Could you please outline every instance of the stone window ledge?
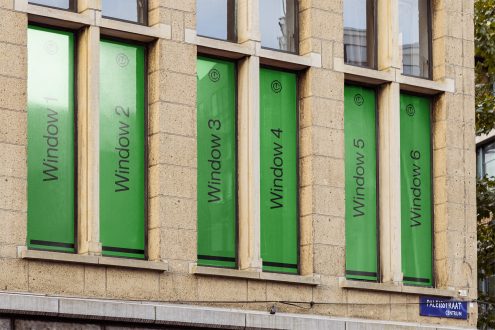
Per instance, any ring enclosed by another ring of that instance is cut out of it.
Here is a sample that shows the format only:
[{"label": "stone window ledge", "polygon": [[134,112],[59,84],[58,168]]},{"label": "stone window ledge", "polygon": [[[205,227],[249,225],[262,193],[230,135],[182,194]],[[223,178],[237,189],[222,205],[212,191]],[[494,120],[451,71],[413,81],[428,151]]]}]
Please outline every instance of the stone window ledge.
[{"label": "stone window ledge", "polygon": [[432,94],[444,92],[455,93],[456,89],[455,87],[455,83],[453,79],[435,80],[430,80],[416,77],[397,74],[396,81],[401,84],[401,89],[408,91],[428,94]]},{"label": "stone window ledge", "polygon": [[335,71],[344,73],[346,79],[354,81],[360,81],[364,79],[368,84],[376,85],[385,83],[390,82],[395,80],[395,72],[392,70],[377,70],[368,68],[345,64],[343,58],[334,58],[334,67]]},{"label": "stone window ledge", "polygon": [[[79,28],[83,26],[95,25],[94,17],[87,15],[62,9],[46,7],[41,5],[29,4],[27,0],[16,0],[15,5],[15,10],[19,12],[27,12],[30,16],[30,22],[33,21],[41,23],[54,24],[56,26],[71,28]],[[54,21],[62,21],[58,24]]]},{"label": "stone window ledge", "polygon": [[124,38],[144,42],[149,42],[158,39],[171,39],[172,29],[170,25],[160,23],[152,26],[148,26],[106,18],[101,18],[99,27],[101,27],[102,34],[113,37]]},{"label": "stone window ledge", "polygon": [[334,58],[334,67],[335,71],[344,73],[346,81],[347,80],[358,82],[362,82],[374,85],[379,85],[385,83],[395,82],[400,84],[401,90],[420,93],[428,95],[433,95],[445,92],[455,93],[455,82],[453,79],[433,80],[426,79],[410,76],[402,75],[399,69],[376,70],[358,66],[348,65],[344,63],[344,59],[340,58]]},{"label": "stone window ledge", "polygon": [[255,53],[254,45],[248,42],[243,44],[241,44],[229,41],[210,38],[206,37],[198,36],[195,30],[189,29],[185,29],[185,41],[188,43],[193,44],[198,46],[198,52],[210,55],[214,55],[221,56],[233,59],[239,59],[248,56],[254,55]]},{"label": "stone window ledge", "polygon": [[260,64],[272,65],[282,67],[287,69],[298,70],[304,69],[309,67],[322,68],[322,61],[321,54],[314,53],[310,53],[305,55],[300,55],[294,54],[268,49],[262,48],[260,43],[256,43],[256,55],[260,57]]},{"label": "stone window ledge", "polygon": [[62,9],[52,8],[34,4],[29,4],[27,0],[16,0],[15,6],[15,10],[19,12],[25,12],[29,14],[29,22],[40,23],[63,28],[74,29],[81,28],[87,26],[99,26],[102,30],[102,34],[112,37],[116,37],[143,42],[150,42],[160,38],[163,39],[171,39],[171,26],[162,23],[151,26],[146,26],[129,22],[126,22],[113,19],[102,18],[101,13],[93,14],[92,9],[85,13],[80,13],[68,11]]},{"label": "stone window ledge", "polygon": [[310,67],[315,67],[320,68],[322,64],[321,54],[311,53],[303,55],[294,54],[262,48],[260,42],[254,41],[247,41],[243,43],[239,43],[199,36],[197,35],[195,30],[185,29],[185,41],[198,46],[198,52],[215,56],[221,56],[233,59],[238,59],[249,56],[256,56],[260,58],[260,63],[292,70],[301,70]]},{"label": "stone window ledge", "polygon": [[39,260],[59,262],[80,264],[93,265],[109,266],[127,268],[146,270],[161,272],[168,271],[168,262],[164,261],[155,262],[155,261],[140,260],[120,258],[99,256],[83,255],[46,251],[28,250],[26,246],[18,247],[18,257],[22,259],[33,260]]},{"label": "stone window ledge", "polygon": [[206,276],[215,276],[224,277],[267,281],[288,283],[305,285],[316,286],[320,284],[320,276],[315,274],[306,276],[275,273],[260,272],[256,271],[242,270],[211,267],[198,266],[195,262],[190,265],[190,273],[192,274]]},{"label": "stone window ledge", "polygon": [[342,277],[338,279],[340,288],[351,289],[364,290],[386,292],[407,294],[424,295],[442,297],[458,297],[458,293],[454,290],[448,289],[443,289],[422,287],[401,285],[360,281],[347,280],[347,279]]}]

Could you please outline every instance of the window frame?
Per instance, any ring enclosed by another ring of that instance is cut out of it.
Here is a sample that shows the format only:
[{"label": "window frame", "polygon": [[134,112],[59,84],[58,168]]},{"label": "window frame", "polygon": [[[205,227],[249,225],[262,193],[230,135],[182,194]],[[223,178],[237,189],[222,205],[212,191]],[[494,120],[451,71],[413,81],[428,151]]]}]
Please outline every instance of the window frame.
[{"label": "window frame", "polygon": [[[434,193],[435,189],[434,180],[434,166],[435,162],[434,137],[434,112],[436,97],[419,93],[404,90],[400,89],[400,95],[407,95],[420,97],[429,99],[430,101],[429,113],[430,121],[429,133],[430,139],[430,146],[429,150],[430,154],[430,165],[429,163],[430,182],[429,182],[431,191],[430,196],[431,212],[431,242],[432,246],[431,253],[432,278],[432,282],[431,286],[419,286],[415,285],[405,284],[403,285],[410,287],[437,288],[436,270],[435,266],[436,242],[435,235],[436,237],[435,228],[435,198]],[[403,257],[401,253],[401,262],[402,264]],[[401,239],[401,246],[403,243]]]},{"label": "window frame", "polygon": [[[227,37],[226,39],[205,35],[201,34],[198,29],[197,22],[198,21],[197,17],[198,16],[197,5],[196,8],[196,32],[198,37],[206,38],[216,40],[233,43],[238,43],[237,18],[237,12],[238,0],[225,0],[227,9]],[[197,52],[197,56],[203,56],[204,53]],[[232,7],[230,12],[229,14],[229,7]],[[222,57],[217,57],[215,57],[222,60]],[[231,38],[228,38],[230,34]],[[238,68],[238,62],[236,66]],[[197,3],[198,0],[196,0],[196,5]],[[227,57],[224,58],[228,59]]]},{"label": "window frame", "polygon": [[[403,69],[404,67],[404,61],[402,55],[401,64],[401,75],[409,77],[427,80],[433,80],[433,21],[433,10],[431,0],[427,0],[427,26],[428,34],[427,32],[428,42],[428,73],[427,77],[409,74],[404,73]],[[400,50],[403,55],[403,46],[402,44]],[[398,14],[400,20],[400,10]],[[400,25],[399,27],[399,34],[400,32]],[[419,2],[420,0],[415,0]],[[418,27],[419,29],[419,22]]]},{"label": "window frame", "polygon": [[[73,219],[74,225],[74,252],[68,254],[77,256],[80,252],[80,238],[81,240],[79,209],[80,201],[79,192],[80,168],[79,155],[80,151],[79,138],[80,131],[79,126],[80,122],[79,109],[80,111],[79,100],[80,75],[79,68],[80,59],[79,54],[81,46],[81,29],[67,27],[56,24],[52,24],[40,23],[36,21],[28,20],[27,27],[32,26],[39,27],[66,32],[74,33],[73,79],[73,99],[74,117],[73,121],[74,129],[73,135],[74,139],[74,215]],[[103,32],[99,34],[99,40],[110,40],[133,45],[138,45],[144,47],[144,68],[143,72],[144,78],[144,144],[144,197],[144,259],[128,258],[122,257],[127,260],[149,262],[149,229],[150,213],[149,208],[150,204],[149,189],[149,151],[150,147],[149,130],[149,69],[150,43],[135,40],[116,37]],[[60,253],[59,251],[50,250],[40,250],[42,251]],[[115,258],[117,257],[107,256],[103,258]],[[101,151],[98,146],[98,153]]]},{"label": "window frame", "polygon": [[[80,40],[80,31],[74,29],[34,22],[28,20],[26,29],[28,32],[30,26],[33,26],[65,32],[69,32],[73,33],[74,41],[74,52],[72,60],[73,62],[73,101],[74,116],[73,121],[74,128],[73,131],[74,146],[73,155],[74,166],[73,170],[74,200],[74,215],[73,219],[74,227],[74,253],[68,253],[72,255],[78,254],[79,248],[79,223],[80,219],[78,210],[79,208],[79,171],[79,129],[78,125],[79,119],[79,82],[79,69],[78,71]],[[27,227],[26,230],[26,247],[28,242]],[[58,252],[53,250],[43,250],[41,251],[54,252]],[[26,224],[29,219],[27,216],[27,209],[26,212]],[[26,52],[29,52],[28,45],[26,47]],[[28,107],[26,104],[26,114],[28,111]],[[29,78],[27,73],[26,75],[26,80]],[[28,196],[26,191],[26,198]],[[28,185],[30,183],[26,181]]]},{"label": "window frame", "polygon": [[[261,271],[264,273],[271,273],[290,276],[301,276],[301,236],[301,209],[300,205],[302,184],[301,179],[300,163],[301,159],[300,146],[301,139],[300,138],[300,121],[301,107],[300,102],[302,79],[302,70],[293,70],[279,67],[267,64],[260,63],[259,67],[260,71],[262,68],[294,74],[296,75],[296,154],[296,180],[297,186],[296,199],[296,220],[297,236],[296,240],[297,248],[297,273],[293,274],[289,273],[266,271],[262,270],[263,266],[261,264]],[[260,244],[261,242],[261,203],[260,206],[260,216],[259,220],[260,230]],[[257,134],[261,136],[261,123]],[[261,166],[261,147],[259,151],[260,161]],[[260,246],[260,259],[262,259],[261,254],[261,243]],[[259,113],[261,114],[261,107],[259,107]],[[261,175],[259,183],[261,186]],[[259,101],[261,104],[261,96]],[[260,123],[261,121],[261,115],[260,116]]]},{"label": "window frame", "polygon": [[[259,15],[260,37],[260,45],[262,49],[264,49],[283,53],[295,55],[299,55],[300,47],[299,42],[300,44],[300,37],[299,14],[299,9],[300,5],[298,0],[286,0],[294,2],[294,27],[295,25],[294,34],[294,40],[295,50],[293,51],[285,50],[263,46],[262,37],[263,32],[261,26],[262,24],[261,19],[261,15]],[[298,71],[289,71],[290,72],[294,73]],[[261,3],[259,9],[261,12]],[[299,81],[298,85],[299,86]]]},{"label": "window frame", "polygon": [[[128,20],[111,16],[107,16],[103,14],[103,2],[106,0],[101,0],[101,10],[102,18],[112,20],[118,21],[126,23],[134,24],[142,26],[148,26],[149,22],[149,0],[142,0],[143,2],[143,12],[144,16],[143,18],[143,22]],[[139,1],[140,0],[135,0],[137,5],[137,1]],[[138,12],[138,17],[139,15],[139,10]],[[100,36],[104,36],[103,34]]]},{"label": "window frame", "polygon": [[[235,153],[236,157],[235,166],[235,187],[236,191],[235,206],[235,217],[234,221],[235,231],[235,267],[226,269],[239,270],[240,262],[239,258],[240,254],[239,250],[240,246],[239,242],[240,236],[239,206],[239,177],[240,173],[239,168],[239,134],[240,130],[239,123],[239,60],[227,57],[205,53],[198,50],[196,54],[196,60],[195,65],[197,65],[198,58],[201,57],[207,58],[213,60],[220,60],[229,62],[234,64],[235,68],[234,73],[235,87],[235,91],[234,95],[235,99]],[[196,122],[196,135],[197,133],[197,104],[196,107],[196,117],[194,118]],[[202,266],[200,267],[217,268],[222,268],[218,266]],[[196,263],[198,260],[198,249],[196,246]],[[197,229],[196,234],[196,238],[199,232]],[[197,185],[197,174],[195,179]],[[198,222],[199,218],[195,221]],[[225,41],[227,40],[219,39]],[[197,89],[198,84],[196,84]],[[196,205],[198,204],[196,200]]]},{"label": "window frame", "polygon": [[[39,3],[32,2],[28,0],[28,4],[42,7],[65,11],[70,12],[77,12],[78,4],[78,0],[68,0],[69,2],[69,8],[66,9],[64,8],[53,6],[43,4]],[[31,22],[28,24],[32,24],[35,22]],[[34,23],[38,25],[40,24]],[[49,26],[50,28],[53,26]]]},{"label": "window frame", "polygon": [[[375,94],[375,130],[376,152],[376,175],[376,185],[375,189],[376,199],[376,237],[377,243],[376,247],[377,255],[377,280],[375,281],[361,280],[365,282],[378,283],[383,283],[383,279],[381,265],[381,243],[380,236],[381,238],[380,221],[380,204],[381,200],[380,187],[380,141],[379,137],[380,131],[380,120],[379,113],[380,109],[379,102],[379,86],[345,79],[344,82],[344,87],[347,85],[367,88],[372,89]],[[345,107],[344,109],[344,122],[345,120]],[[344,140],[345,138],[345,128],[344,130]],[[343,276],[347,278],[347,273]],[[346,218],[344,224],[346,227]],[[344,228],[344,236],[345,232],[346,228]],[[345,148],[345,142],[344,144],[344,150]],[[347,280],[353,280],[352,278]]]},{"label": "window frame", "polygon": [[[367,57],[372,53],[373,55],[373,64],[365,66],[362,65],[352,64],[346,61],[346,45],[347,44],[343,43],[344,60],[344,64],[364,68],[374,70],[378,70],[378,51],[379,47],[378,32],[378,0],[370,0],[373,1],[373,32],[372,39],[373,50],[371,53],[369,50],[369,46],[370,46],[368,38],[368,33],[366,38],[367,44],[366,43],[367,51]],[[345,28],[343,24],[343,33],[345,33]]]},{"label": "window frame", "polygon": [[[144,47],[144,68],[143,72],[144,76],[144,126],[144,194],[144,255],[144,261],[149,261],[149,226],[150,219],[149,217],[150,213],[149,209],[150,205],[149,190],[149,158],[150,154],[149,151],[150,147],[149,124],[149,62],[150,50],[149,52],[150,45],[149,43],[115,37],[104,33],[100,33],[100,38],[98,46],[101,50],[101,41],[103,40],[114,41],[131,45],[140,46]],[[119,258],[123,258],[129,260],[141,260],[141,259],[125,257],[116,257]],[[98,76],[99,84],[98,88],[101,88],[101,81]],[[101,232],[101,216],[99,221],[100,229]],[[100,146],[98,143],[98,152],[100,155]],[[101,240],[101,234],[99,243],[104,244]],[[111,256],[105,256],[107,257],[116,258]],[[101,111],[100,109],[99,115],[101,115]],[[99,188],[99,195],[101,191]],[[99,64],[101,68],[101,63],[99,63]]]},{"label": "window frame", "polygon": [[[495,137],[492,137],[482,142],[476,147],[477,169],[477,178],[481,178],[487,175],[486,170],[486,164],[485,160],[486,152],[486,148],[491,145],[494,145],[494,150],[495,148]],[[495,173],[490,177],[494,176],[495,178]],[[482,170],[479,173],[478,170]]]}]

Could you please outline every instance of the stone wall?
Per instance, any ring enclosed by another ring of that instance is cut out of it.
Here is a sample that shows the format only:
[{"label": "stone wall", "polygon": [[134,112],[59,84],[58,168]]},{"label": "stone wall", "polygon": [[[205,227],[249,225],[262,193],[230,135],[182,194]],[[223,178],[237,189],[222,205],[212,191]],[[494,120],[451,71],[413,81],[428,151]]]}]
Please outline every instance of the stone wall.
[{"label": "stone wall", "polygon": [[[380,72],[360,71],[343,65],[342,1],[300,0],[300,60],[306,67],[300,74],[300,191],[301,275],[318,278],[319,286],[281,280],[255,280],[239,273],[238,278],[192,274],[191,269],[196,260],[196,53],[219,43],[195,39],[195,0],[149,0],[149,26],[164,29],[166,36],[149,43],[149,203],[148,252],[150,261],[167,261],[169,270],[165,272],[143,269],[19,258],[16,247],[26,245],[27,191],[26,33],[29,8],[25,1],[1,0],[0,8],[0,291],[6,291],[82,297],[183,302],[227,301],[214,305],[267,311],[272,304],[253,301],[283,301],[326,302],[307,308],[278,304],[280,311],[333,316],[467,326],[476,325],[476,305],[470,309],[469,322],[420,317],[418,311],[418,294],[427,292],[402,293],[340,287],[340,278],[345,276],[345,205],[343,93],[345,79],[357,81],[367,74],[380,81],[379,96],[384,115],[397,110],[401,87],[415,86],[423,91],[432,86],[435,104],[433,130],[434,151],[435,273],[437,288],[450,291],[467,290],[469,299],[476,299],[476,233],[475,200],[473,0],[433,0],[433,83],[401,77],[396,36],[398,19],[394,12],[397,1],[378,0],[381,24],[379,35]],[[382,199],[381,210],[383,235],[390,229],[390,237],[381,242],[383,277],[398,288],[397,258],[394,253],[398,238],[391,225],[401,206],[394,200],[397,178],[397,149],[398,129],[390,118],[380,133],[387,137],[380,146],[381,169],[389,168],[380,182]],[[256,8],[258,0],[239,1],[240,22],[252,22],[244,27],[242,47],[250,59],[241,61],[241,69],[254,76],[240,78],[241,99],[248,104],[238,111],[252,114],[258,107],[248,101],[258,86],[256,79],[263,56],[256,48],[259,44],[259,33],[256,29],[256,15],[245,8]],[[256,238],[244,231],[240,236],[240,262],[244,271],[257,271]],[[256,230],[256,210],[248,196],[240,203],[246,207],[243,229]],[[98,1],[83,1],[91,15],[100,15]],[[86,255],[99,253],[90,243],[92,233],[88,231]],[[246,170],[247,185],[254,188],[253,176]],[[222,45],[221,55],[237,46]],[[256,147],[250,146],[244,151],[256,153]],[[94,221],[91,211],[85,221]],[[281,62],[289,57],[280,53]]]}]

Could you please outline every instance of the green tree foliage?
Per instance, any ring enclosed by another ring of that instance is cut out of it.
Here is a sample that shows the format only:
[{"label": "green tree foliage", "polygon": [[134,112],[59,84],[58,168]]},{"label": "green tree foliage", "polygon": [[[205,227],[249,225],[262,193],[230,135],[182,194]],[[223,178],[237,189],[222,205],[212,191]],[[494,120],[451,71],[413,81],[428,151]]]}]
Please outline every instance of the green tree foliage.
[{"label": "green tree foliage", "polygon": [[[478,225],[477,229],[478,241],[478,278],[481,279],[495,274],[495,227],[494,222],[489,220],[495,213],[495,179],[485,177],[477,180],[477,215]],[[479,290],[479,312],[478,327],[481,329],[495,328],[495,298],[489,296]]]},{"label": "green tree foliage", "polygon": [[[476,116],[476,133],[479,135],[488,133],[495,128],[495,6],[495,0],[475,0],[475,48]],[[477,180],[478,257],[478,275],[480,279],[495,274],[495,226],[489,221],[495,214],[495,178],[485,177]],[[495,299],[480,292],[479,297],[480,302],[478,327],[484,329],[489,328],[495,328]]]},{"label": "green tree foliage", "polygon": [[476,75],[475,79],[476,83],[476,133],[481,134],[490,132],[495,127],[495,98],[494,94],[495,72],[495,0],[477,0],[475,4],[475,69]]}]

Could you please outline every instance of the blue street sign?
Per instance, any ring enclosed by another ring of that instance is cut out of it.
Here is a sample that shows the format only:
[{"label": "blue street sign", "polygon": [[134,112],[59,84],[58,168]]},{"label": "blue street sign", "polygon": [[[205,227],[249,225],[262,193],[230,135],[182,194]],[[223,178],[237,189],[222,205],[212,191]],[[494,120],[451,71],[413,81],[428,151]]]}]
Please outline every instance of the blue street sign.
[{"label": "blue street sign", "polygon": [[447,318],[463,319],[466,320],[468,316],[468,309],[467,302],[463,301],[451,300],[433,297],[425,297],[421,296],[420,299],[420,315],[425,316]]}]

